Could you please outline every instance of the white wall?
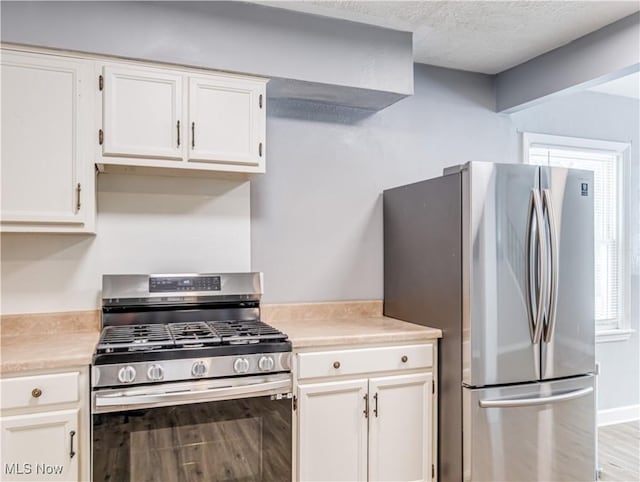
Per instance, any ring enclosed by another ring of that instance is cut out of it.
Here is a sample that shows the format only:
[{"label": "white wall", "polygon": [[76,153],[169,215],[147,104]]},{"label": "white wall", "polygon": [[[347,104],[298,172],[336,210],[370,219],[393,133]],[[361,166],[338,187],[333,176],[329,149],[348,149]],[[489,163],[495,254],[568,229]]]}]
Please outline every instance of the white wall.
[{"label": "white wall", "polygon": [[3,233],[1,239],[1,312],[5,314],[98,309],[99,305],[102,273],[236,271],[250,270],[250,183],[208,179],[101,174],[98,178],[98,215],[96,236],[78,235],[13,234]]}]

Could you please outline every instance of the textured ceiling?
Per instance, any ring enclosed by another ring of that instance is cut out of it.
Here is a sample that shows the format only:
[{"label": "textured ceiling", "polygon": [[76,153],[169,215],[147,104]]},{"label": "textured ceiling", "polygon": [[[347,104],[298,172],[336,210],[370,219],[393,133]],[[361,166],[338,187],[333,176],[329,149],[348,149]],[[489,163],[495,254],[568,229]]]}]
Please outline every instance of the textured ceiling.
[{"label": "textured ceiling", "polygon": [[491,74],[500,72],[569,42],[640,10],[640,1],[520,1],[259,1],[253,2],[275,7],[360,22],[414,33],[413,45],[415,62]]}]

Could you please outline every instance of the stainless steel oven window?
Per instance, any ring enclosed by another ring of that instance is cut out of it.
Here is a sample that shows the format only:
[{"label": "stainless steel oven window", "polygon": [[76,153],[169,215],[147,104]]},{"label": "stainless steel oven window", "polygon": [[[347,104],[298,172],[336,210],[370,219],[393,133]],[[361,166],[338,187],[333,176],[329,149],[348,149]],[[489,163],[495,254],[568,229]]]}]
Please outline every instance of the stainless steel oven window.
[{"label": "stainless steel oven window", "polygon": [[270,396],[248,398],[139,409],[93,415],[93,482],[114,481],[122,482],[153,481],[173,482],[194,481],[256,481],[291,480],[292,462],[292,408],[290,399],[272,400]]}]

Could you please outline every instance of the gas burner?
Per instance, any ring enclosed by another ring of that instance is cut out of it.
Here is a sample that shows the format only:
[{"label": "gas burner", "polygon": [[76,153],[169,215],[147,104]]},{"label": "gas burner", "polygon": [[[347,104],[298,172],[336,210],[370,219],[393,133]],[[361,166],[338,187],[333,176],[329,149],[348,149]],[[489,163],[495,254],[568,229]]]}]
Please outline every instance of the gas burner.
[{"label": "gas burner", "polygon": [[104,275],[103,279],[102,334],[93,358],[92,387],[99,388],[168,383],[206,379],[221,379],[227,377],[265,376],[289,372],[292,346],[286,335],[260,321],[260,299],[262,291],[262,277],[258,272],[221,274]]},{"label": "gas burner", "polygon": [[228,321],[214,321],[207,323],[221,336],[223,344],[253,344],[262,342],[287,341],[287,336],[278,330],[258,320],[230,320]]},{"label": "gas burner", "polygon": [[109,353],[123,351],[138,351],[153,350],[170,347],[174,345],[173,340],[166,325],[160,324],[140,324],[136,325],[113,326],[105,327],[101,335],[97,348],[97,353]]},{"label": "gas burner", "polygon": [[221,343],[221,338],[206,322],[200,321],[194,322],[182,322],[170,323],[168,327],[176,346],[187,347],[199,347],[204,346],[217,345]]}]

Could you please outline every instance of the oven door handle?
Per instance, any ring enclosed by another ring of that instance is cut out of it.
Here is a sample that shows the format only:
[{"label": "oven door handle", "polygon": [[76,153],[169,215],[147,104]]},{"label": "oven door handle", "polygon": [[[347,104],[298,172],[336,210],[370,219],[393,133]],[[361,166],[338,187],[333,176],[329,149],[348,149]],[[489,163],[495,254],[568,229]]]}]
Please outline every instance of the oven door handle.
[{"label": "oven door handle", "polygon": [[237,386],[229,386],[217,387],[200,390],[183,390],[170,392],[150,393],[142,393],[138,389],[130,392],[122,391],[115,393],[96,393],[94,401],[97,411],[110,411],[108,410],[100,410],[101,407],[117,407],[121,410],[133,409],[139,406],[164,406],[206,401],[226,400],[259,396],[266,396],[290,391],[292,387],[291,378],[283,380],[270,381],[262,383]]}]

